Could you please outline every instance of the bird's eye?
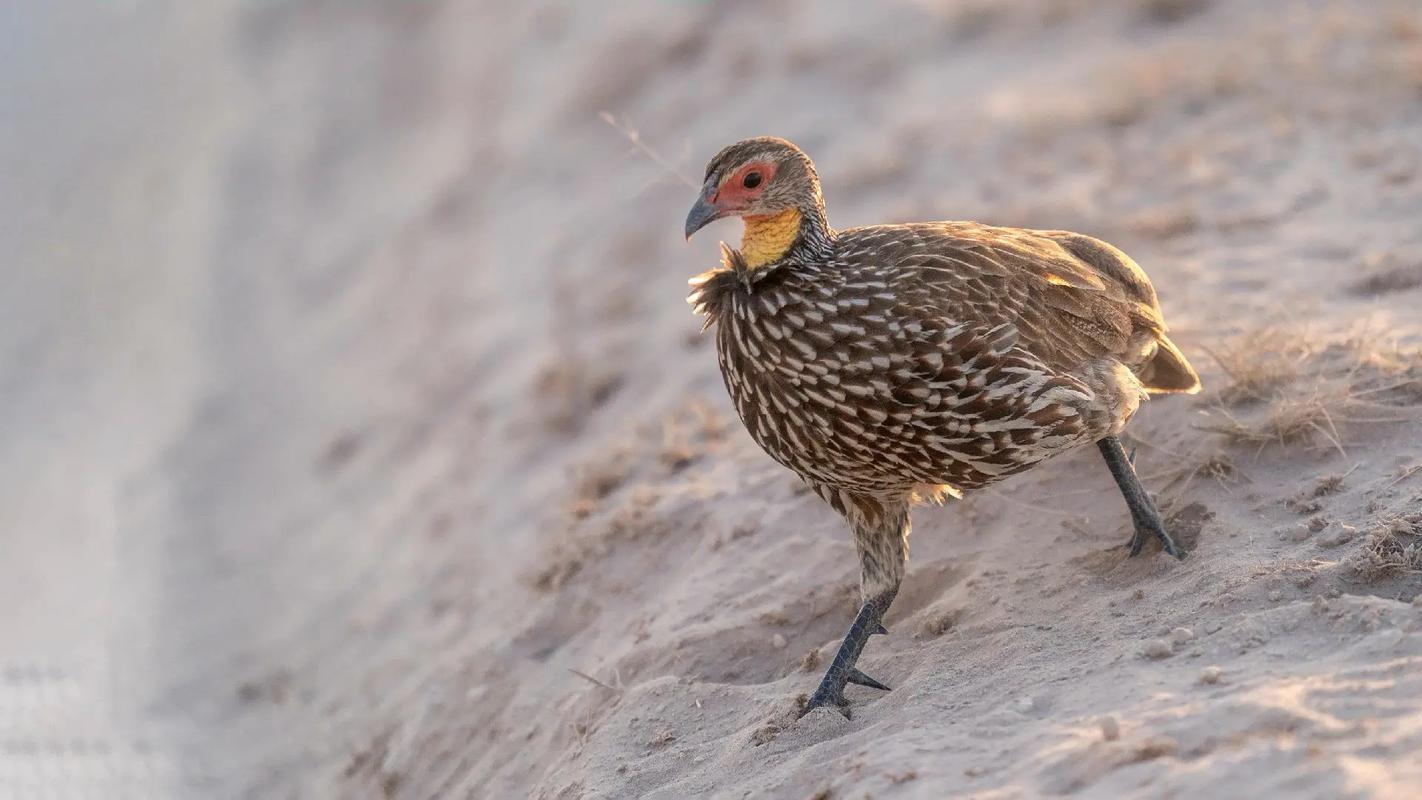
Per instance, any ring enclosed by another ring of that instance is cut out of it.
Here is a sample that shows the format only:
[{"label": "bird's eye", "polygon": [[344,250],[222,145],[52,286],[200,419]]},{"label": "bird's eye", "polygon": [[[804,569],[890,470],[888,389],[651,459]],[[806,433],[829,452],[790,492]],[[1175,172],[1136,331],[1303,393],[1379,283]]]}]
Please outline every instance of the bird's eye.
[{"label": "bird's eye", "polygon": [[753,189],[760,185],[762,178],[761,173],[753,171],[745,175],[742,182],[743,187],[747,189]]}]

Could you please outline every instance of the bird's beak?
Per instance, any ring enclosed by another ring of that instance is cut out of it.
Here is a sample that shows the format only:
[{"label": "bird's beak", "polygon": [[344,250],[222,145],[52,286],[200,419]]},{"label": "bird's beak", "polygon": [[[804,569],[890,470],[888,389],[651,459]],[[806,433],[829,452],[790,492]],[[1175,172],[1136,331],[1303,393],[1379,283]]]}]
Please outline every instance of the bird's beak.
[{"label": "bird's beak", "polygon": [[712,200],[716,190],[715,186],[708,182],[701,195],[691,209],[686,219],[684,231],[687,241],[696,232],[709,223],[726,215],[728,212],[715,204]]}]

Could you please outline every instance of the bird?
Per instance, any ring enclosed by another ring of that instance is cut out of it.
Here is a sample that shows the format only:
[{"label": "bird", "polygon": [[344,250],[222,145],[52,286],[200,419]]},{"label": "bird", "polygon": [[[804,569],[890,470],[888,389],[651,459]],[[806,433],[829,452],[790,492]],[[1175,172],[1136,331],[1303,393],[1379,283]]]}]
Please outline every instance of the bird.
[{"label": "bird", "polygon": [[1166,554],[1183,558],[1118,437],[1147,395],[1199,392],[1200,377],[1170,338],[1155,290],[1143,270],[1120,249],[1090,236],[1062,230],[1034,230],[961,221],[874,225],[840,230],[829,227],[819,174],[805,151],[786,139],[766,136],[731,143],[712,158],[683,229],[687,239],[718,218],[739,217],[744,225],[739,249],[721,243],[721,265],[692,279],[688,301],[714,332],[719,368],[734,407],[750,436],[771,458],[793,471],[848,524],[860,565],[860,607],[832,662],[800,713],[826,706],[850,717],[846,684],[889,690],[855,666],[870,636],[888,633],[883,622],[905,576],[912,506],[960,497],[1078,447],[1095,443],[1124,499],[1135,529],[1127,547],[1134,557],[1152,537]]}]

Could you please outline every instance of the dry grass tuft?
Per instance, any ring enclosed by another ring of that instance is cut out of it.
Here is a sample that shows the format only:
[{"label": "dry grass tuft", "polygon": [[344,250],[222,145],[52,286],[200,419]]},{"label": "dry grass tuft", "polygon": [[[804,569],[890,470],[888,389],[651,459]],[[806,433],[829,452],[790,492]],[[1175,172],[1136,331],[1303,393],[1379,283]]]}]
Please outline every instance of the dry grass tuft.
[{"label": "dry grass tuft", "polygon": [[1422,512],[1404,515],[1392,515],[1377,521],[1368,531],[1366,546],[1358,553],[1352,565],[1357,576],[1367,582],[1374,582],[1406,574],[1422,574]]},{"label": "dry grass tuft", "polygon": [[819,649],[810,649],[801,660],[799,667],[799,671],[808,673],[817,670],[821,665],[822,661],[822,657]]},{"label": "dry grass tuft", "polygon": [[1344,454],[1344,429],[1351,426],[1412,421],[1418,417],[1416,406],[1422,406],[1422,354],[1380,345],[1375,338],[1362,334],[1340,342],[1323,343],[1305,333],[1270,328],[1244,337],[1211,353],[1230,381],[1219,393],[1212,414],[1222,420],[1197,427],[1222,434],[1231,441],[1261,445],[1302,443],[1330,447]]},{"label": "dry grass tuft", "polygon": [[1178,486],[1174,496],[1183,496],[1197,479],[1207,479],[1226,486],[1246,479],[1226,452],[1218,451],[1203,454],[1200,447],[1196,451],[1179,458],[1179,464],[1167,470],[1145,476],[1147,480],[1153,483],[1158,482],[1165,487]]},{"label": "dry grass tuft", "polygon": [[1236,405],[1270,400],[1279,388],[1294,382],[1303,372],[1310,353],[1307,336],[1281,328],[1270,328],[1237,339],[1216,350],[1207,350],[1231,381],[1220,393],[1219,398],[1222,403]]},{"label": "dry grass tuft", "polygon": [[1343,487],[1347,474],[1337,474],[1320,477],[1317,481],[1311,491],[1312,497],[1322,497],[1338,493]]},{"label": "dry grass tuft", "polygon": [[925,636],[940,637],[955,627],[961,614],[960,608],[934,613],[923,623],[922,631]]}]

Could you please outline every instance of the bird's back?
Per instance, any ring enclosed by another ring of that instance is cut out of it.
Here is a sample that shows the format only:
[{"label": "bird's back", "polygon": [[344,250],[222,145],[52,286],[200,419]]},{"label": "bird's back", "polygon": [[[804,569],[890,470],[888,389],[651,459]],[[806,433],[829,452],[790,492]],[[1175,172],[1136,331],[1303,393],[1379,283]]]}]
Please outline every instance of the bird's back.
[{"label": "bird's back", "polygon": [[988,329],[1008,323],[1019,331],[1018,344],[1064,375],[1073,373],[1103,357],[1116,359],[1134,372],[1150,392],[1196,392],[1199,377],[1166,336],[1166,327],[1153,286],[1141,268],[1121,250],[1094,238],[1071,232],[994,227],[971,222],[940,222],[861,227],[842,231],[836,236],[830,262],[839,269],[870,270],[888,277],[901,301],[928,316],[938,316]]}]

